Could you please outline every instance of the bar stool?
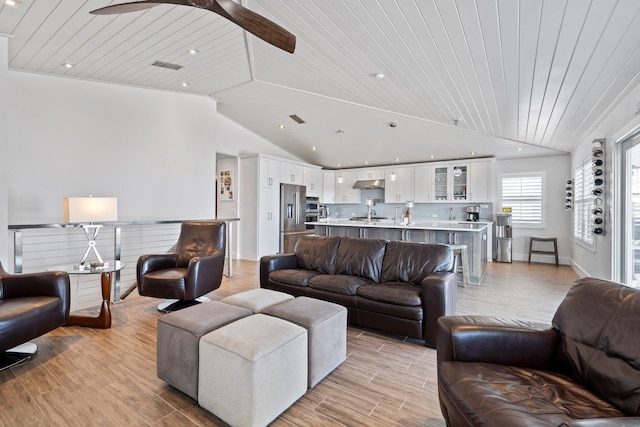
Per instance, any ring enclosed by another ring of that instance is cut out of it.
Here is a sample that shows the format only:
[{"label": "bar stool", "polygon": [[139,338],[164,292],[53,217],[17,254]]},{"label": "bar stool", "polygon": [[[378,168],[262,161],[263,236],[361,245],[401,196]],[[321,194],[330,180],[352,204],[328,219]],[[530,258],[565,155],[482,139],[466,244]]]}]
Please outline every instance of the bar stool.
[{"label": "bar stool", "polygon": [[462,285],[466,288],[469,283],[469,271],[467,249],[467,245],[451,244],[450,243],[449,247],[453,250],[454,256],[459,256],[461,260],[462,280]]},{"label": "bar stool", "polygon": [[[529,252],[528,261],[531,264],[531,255],[534,254],[555,255],[555,263],[557,267],[559,264],[558,256],[557,239],[556,237],[538,237],[530,236]],[[553,250],[547,250],[549,251],[541,250],[533,250],[532,248],[534,242],[553,242]]]}]

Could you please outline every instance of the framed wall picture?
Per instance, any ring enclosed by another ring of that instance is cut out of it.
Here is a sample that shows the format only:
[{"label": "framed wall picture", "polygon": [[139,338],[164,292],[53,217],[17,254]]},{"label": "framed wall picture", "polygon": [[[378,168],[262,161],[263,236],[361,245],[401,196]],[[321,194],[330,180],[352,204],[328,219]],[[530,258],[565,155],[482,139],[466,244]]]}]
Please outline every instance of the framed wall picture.
[{"label": "framed wall picture", "polygon": [[219,201],[234,201],[234,196],[233,186],[234,176],[233,169],[226,169],[220,171],[219,182]]}]

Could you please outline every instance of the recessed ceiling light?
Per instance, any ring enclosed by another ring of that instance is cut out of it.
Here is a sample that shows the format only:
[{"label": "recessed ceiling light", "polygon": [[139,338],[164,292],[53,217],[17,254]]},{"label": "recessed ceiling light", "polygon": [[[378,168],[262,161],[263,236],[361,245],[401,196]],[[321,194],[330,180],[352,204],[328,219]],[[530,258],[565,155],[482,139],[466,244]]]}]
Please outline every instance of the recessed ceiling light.
[{"label": "recessed ceiling light", "polygon": [[187,87],[190,85],[186,82],[182,82],[181,84],[183,87]]},{"label": "recessed ceiling light", "polygon": [[11,7],[17,6],[21,3],[17,0],[5,0],[4,3],[8,6],[13,6]]},{"label": "recessed ceiling light", "polygon": [[281,124],[277,126],[279,127],[277,128],[281,129],[285,129],[285,125]]},{"label": "recessed ceiling light", "polygon": [[476,152],[472,151],[471,150],[470,155],[476,155]]},{"label": "recessed ceiling light", "polygon": [[365,159],[364,164],[368,164],[368,161],[366,160]]},{"label": "recessed ceiling light", "polygon": [[397,158],[396,157],[395,162],[399,162],[399,158]]},{"label": "recessed ceiling light", "polygon": [[339,163],[338,162],[337,167],[340,167],[342,165]]},{"label": "recessed ceiling light", "polygon": [[436,157],[433,155],[428,156],[432,159]]},{"label": "recessed ceiling light", "polygon": [[67,68],[71,68],[75,65],[70,63],[65,62],[65,63],[62,64],[63,67]]},{"label": "recessed ceiling light", "polygon": [[379,72],[375,74],[375,77],[380,80],[384,79],[385,77],[385,75],[381,72]]},{"label": "recessed ceiling light", "polygon": [[317,149],[314,145],[314,147],[312,147],[312,151],[317,151]]},{"label": "recessed ceiling light", "polygon": [[191,55],[195,55],[199,53],[199,50],[195,49],[193,49],[193,48],[189,50],[189,52]]},{"label": "recessed ceiling light", "polygon": [[524,149],[522,147],[518,147],[517,149],[518,151],[522,151]]}]

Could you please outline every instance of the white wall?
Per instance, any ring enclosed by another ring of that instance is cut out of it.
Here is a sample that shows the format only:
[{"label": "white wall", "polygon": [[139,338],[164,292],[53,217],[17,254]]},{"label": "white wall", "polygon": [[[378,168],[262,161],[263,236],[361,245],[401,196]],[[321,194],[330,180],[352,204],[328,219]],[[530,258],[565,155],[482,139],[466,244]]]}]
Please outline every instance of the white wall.
[{"label": "white wall", "polygon": [[604,235],[595,236],[595,250],[589,250],[575,243],[573,245],[573,257],[575,264],[574,268],[583,275],[612,280],[618,280],[617,270],[621,261],[615,259],[613,248],[615,243],[613,222],[618,218],[620,206],[615,205],[616,172],[614,166],[618,148],[616,142],[628,133],[640,126],[640,117],[636,114],[640,97],[640,86],[637,86],[617,104],[593,131],[586,136],[581,144],[572,151],[571,167],[572,171],[590,154],[592,141],[599,138],[606,138],[606,173],[605,180],[606,186],[605,197],[606,201],[605,210],[606,219]]},{"label": "white wall", "polygon": [[7,81],[6,76],[8,72],[8,39],[0,34],[0,230],[3,230],[0,234],[0,262],[5,266],[9,265],[8,260],[8,249],[9,233],[7,232],[8,220],[8,167],[9,163],[8,156],[8,138],[7,127],[8,121],[7,117],[9,105],[7,93]]},{"label": "white wall", "polygon": [[[570,177],[570,155],[559,155],[545,157],[495,161],[495,185],[498,201],[500,197],[500,175],[512,173],[544,172],[546,177],[544,192],[544,199],[546,219],[544,228],[528,228],[514,227],[512,231],[513,235],[513,260],[526,261],[528,258],[529,236],[546,237],[558,237],[558,251],[561,264],[570,264],[571,258],[572,241],[571,234],[571,211],[566,211],[564,202],[565,196],[564,192],[566,179]],[[531,261],[554,262],[553,257],[544,255],[534,255]],[[496,203],[496,210],[500,209],[500,205]]]},{"label": "white wall", "polygon": [[8,71],[10,109],[9,113],[8,218],[10,224],[62,222],[63,218],[62,199],[66,196],[117,196],[120,221],[141,220],[209,218],[214,216],[216,150],[235,155],[244,152],[261,152],[291,158],[289,154],[218,114],[215,101],[205,97],[13,71]]}]

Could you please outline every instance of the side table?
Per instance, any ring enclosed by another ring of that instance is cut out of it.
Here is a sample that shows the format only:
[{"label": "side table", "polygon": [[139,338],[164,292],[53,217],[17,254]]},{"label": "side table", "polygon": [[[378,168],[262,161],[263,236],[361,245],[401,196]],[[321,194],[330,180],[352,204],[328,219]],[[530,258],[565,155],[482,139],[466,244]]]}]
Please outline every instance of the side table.
[{"label": "side table", "polygon": [[113,278],[114,273],[123,269],[125,265],[119,261],[108,262],[107,265],[100,267],[86,267],[83,269],[79,269],[78,265],[68,265],[56,267],[48,270],[64,271],[72,275],[95,274],[101,274],[102,301],[98,315],[94,316],[79,314],[70,314],[66,325],[72,325],[106,329],[111,327],[110,297]]}]

